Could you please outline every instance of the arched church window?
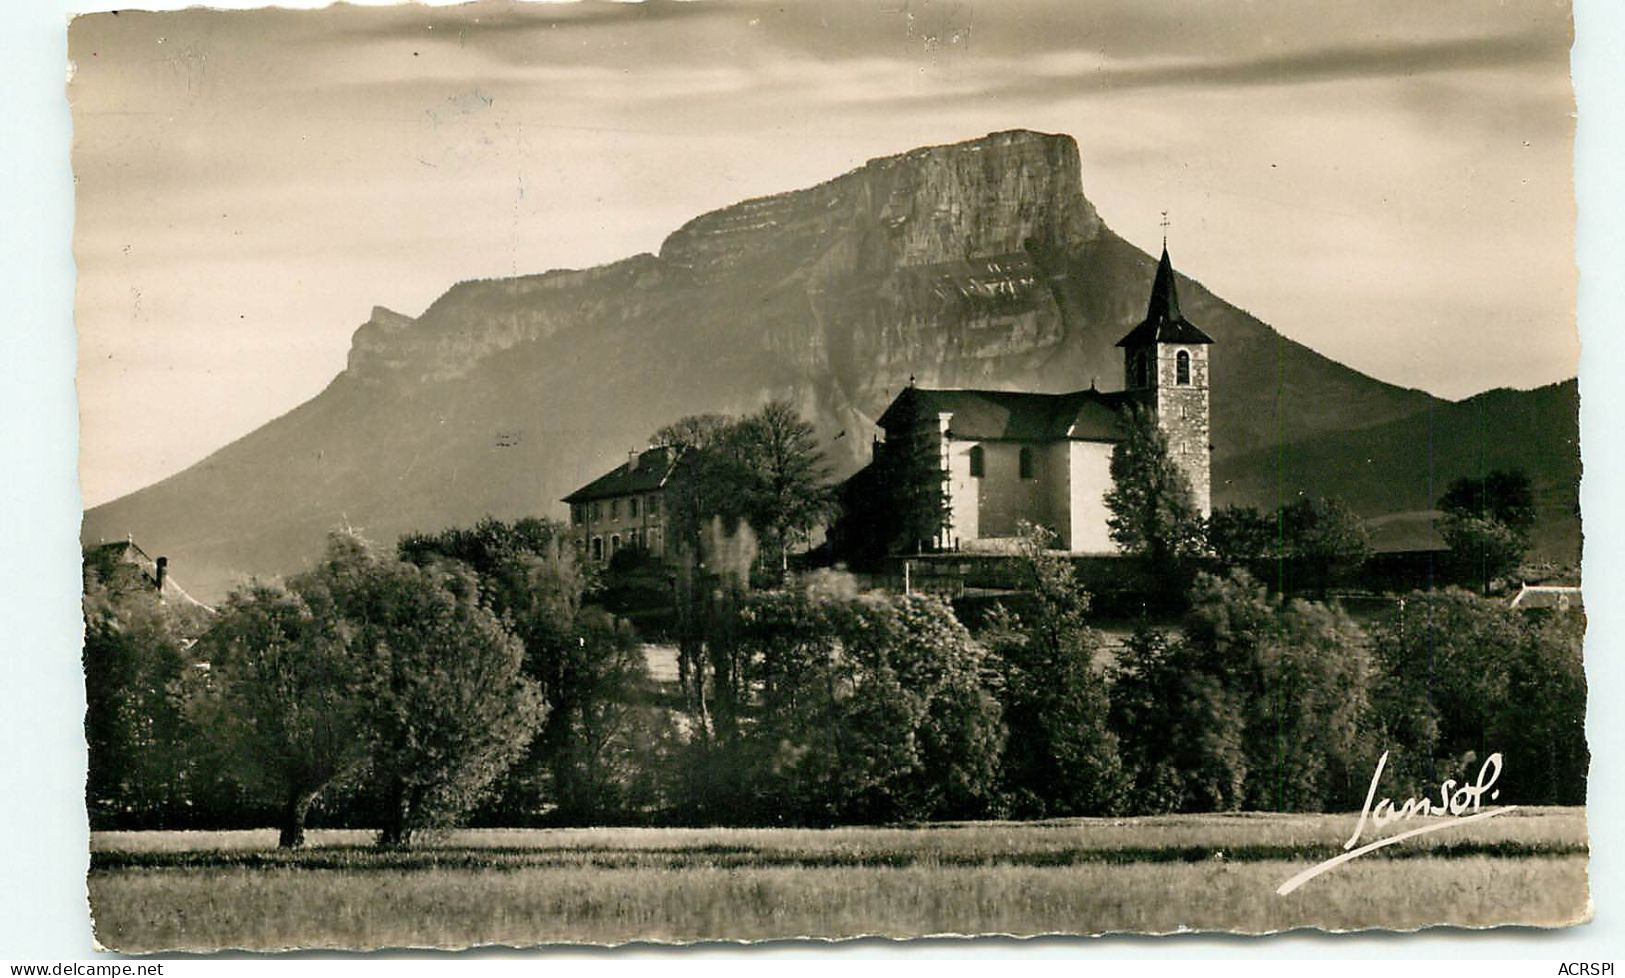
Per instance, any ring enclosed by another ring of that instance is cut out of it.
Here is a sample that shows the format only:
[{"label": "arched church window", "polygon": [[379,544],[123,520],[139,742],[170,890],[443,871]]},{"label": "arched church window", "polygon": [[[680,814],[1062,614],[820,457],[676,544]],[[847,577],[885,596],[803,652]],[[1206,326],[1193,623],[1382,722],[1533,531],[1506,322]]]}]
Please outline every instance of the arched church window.
[{"label": "arched church window", "polygon": [[1019,451],[1018,459],[1020,480],[1030,480],[1034,478],[1034,467],[1033,452],[1030,447],[1022,447]]},{"label": "arched church window", "polygon": [[1176,385],[1188,385],[1190,381],[1190,356],[1187,351],[1179,350],[1176,356]]},{"label": "arched church window", "polygon": [[970,477],[975,478],[983,478],[985,469],[984,449],[978,444],[969,450],[969,461]]}]

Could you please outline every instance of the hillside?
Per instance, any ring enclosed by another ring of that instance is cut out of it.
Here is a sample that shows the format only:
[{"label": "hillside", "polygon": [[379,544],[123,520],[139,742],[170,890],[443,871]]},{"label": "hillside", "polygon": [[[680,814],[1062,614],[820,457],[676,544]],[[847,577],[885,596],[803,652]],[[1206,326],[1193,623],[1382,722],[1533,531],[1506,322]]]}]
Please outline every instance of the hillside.
[{"label": "hillside", "polygon": [[[1155,261],[1106,228],[1083,192],[1077,145],[1067,136],[1018,131],[879,159],[816,187],[744,202],[694,219],[670,235],[659,251],[602,267],[456,284],[416,318],[381,309],[356,331],[347,368],[317,397],[173,477],[86,513],[85,540],[134,538],[169,556],[200,598],[216,598],[235,574],[295,571],[318,550],[325,530],[345,521],[381,540],[484,516],[561,515],[559,497],[621,460],[659,425],[689,412],[750,410],[771,396],[789,396],[815,420],[841,475],[865,462],[873,421],[911,375],[921,384],[1054,391],[1121,385],[1120,337],[1142,317]],[[1180,278],[1184,312],[1214,337],[1214,454],[1222,470],[1266,449],[1449,409],[1443,401],[1372,379],[1295,343],[1193,281]]]},{"label": "hillside", "polygon": [[1336,433],[1228,457],[1214,464],[1215,504],[1238,503],[1268,509],[1302,494],[1338,496],[1373,522],[1373,543],[1386,550],[1439,544],[1431,525],[1436,502],[1453,479],[1506,468],[1521,468],[1530,474],[1536,490],[1537,514],[1534,547],[1542,557],[1564,563],[1577,562],[1580,550],[1579,491],[1578,384],[1572,380],[1527,391],[1496,389],[1456,403],[1441,402],[1411,416],[1361,430]]}]

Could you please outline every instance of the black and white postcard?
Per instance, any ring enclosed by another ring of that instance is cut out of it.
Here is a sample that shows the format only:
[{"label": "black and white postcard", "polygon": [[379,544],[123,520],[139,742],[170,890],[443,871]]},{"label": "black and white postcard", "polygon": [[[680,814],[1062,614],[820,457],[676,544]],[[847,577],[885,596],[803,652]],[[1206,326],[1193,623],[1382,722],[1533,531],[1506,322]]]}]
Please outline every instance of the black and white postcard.
[{"label": "black and white postcard", "polygon": [[73,131],[90,904],[99,945],[122,952],[508,946],[833,938],[1574,926],[1590,918],[1574,180],[1570,6],[1545,0],[1194,2],[1176,0],[479,2],[460,5],[88,13],[67,27]]}]

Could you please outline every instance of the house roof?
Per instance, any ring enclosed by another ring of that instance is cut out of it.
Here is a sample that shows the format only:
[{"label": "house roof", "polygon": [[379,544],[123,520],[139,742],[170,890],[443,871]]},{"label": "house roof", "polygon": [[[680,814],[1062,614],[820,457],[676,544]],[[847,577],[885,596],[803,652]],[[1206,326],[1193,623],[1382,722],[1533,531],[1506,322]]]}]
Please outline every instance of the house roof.
[{"label": "house roof", "polygon": [[662,488],[666,484],[680,457],[680,451],[663,446],[645,450],[637,455],[637,464],[625,463],[576,490],[561,500],[570,504],[647,492]]},{"label": "house roof", "polygon": [[1117,442],[1124,438],[1120,410],[1135,397],[1127,392],[1101,392],[1093,389],[1061,394],[1045,394],[989,390],[953,389],[946,390],[909,387],[884,412],[877,423],[886,430],[907,426],[909,416],[933,417],[950,413],[949,431],[954,437],[981,440],[1042,441],[1064,439]]},{"label": "house roof", "polygon": [[[89,550],[109,562],[114,562],[136,569],[145,585],[157,587],[159,580],[157,560],[148,554],[131,539],[106,543],[101,543]],[[175,598],[212,612],[213,608],[200,602],[184,590],[166,568],[159,597],[166,599]]]},{"label": "house roof", "polygon": [[1210,344],[1214,341],[1201,329],[1184,318],[1180,312],[1174,273],[1165,244],[1151,291],[1146,319],[1117,343],[1119,347],[1140,346],[1157,343]]}]

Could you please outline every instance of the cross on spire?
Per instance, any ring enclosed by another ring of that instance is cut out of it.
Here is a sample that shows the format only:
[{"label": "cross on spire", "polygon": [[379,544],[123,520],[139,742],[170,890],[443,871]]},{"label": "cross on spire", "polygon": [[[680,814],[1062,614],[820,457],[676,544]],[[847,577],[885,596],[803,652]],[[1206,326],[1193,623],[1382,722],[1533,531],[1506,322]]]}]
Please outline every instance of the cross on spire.
[{"label": "cross on spire", "polygon": [[1170,225],[1169,215],[1169,211],[1165,209],[1161,211],[1161,218],[1160,225],[1163,231],[1163,245],[1165,250],[1167,245],[1167,232]]}]

